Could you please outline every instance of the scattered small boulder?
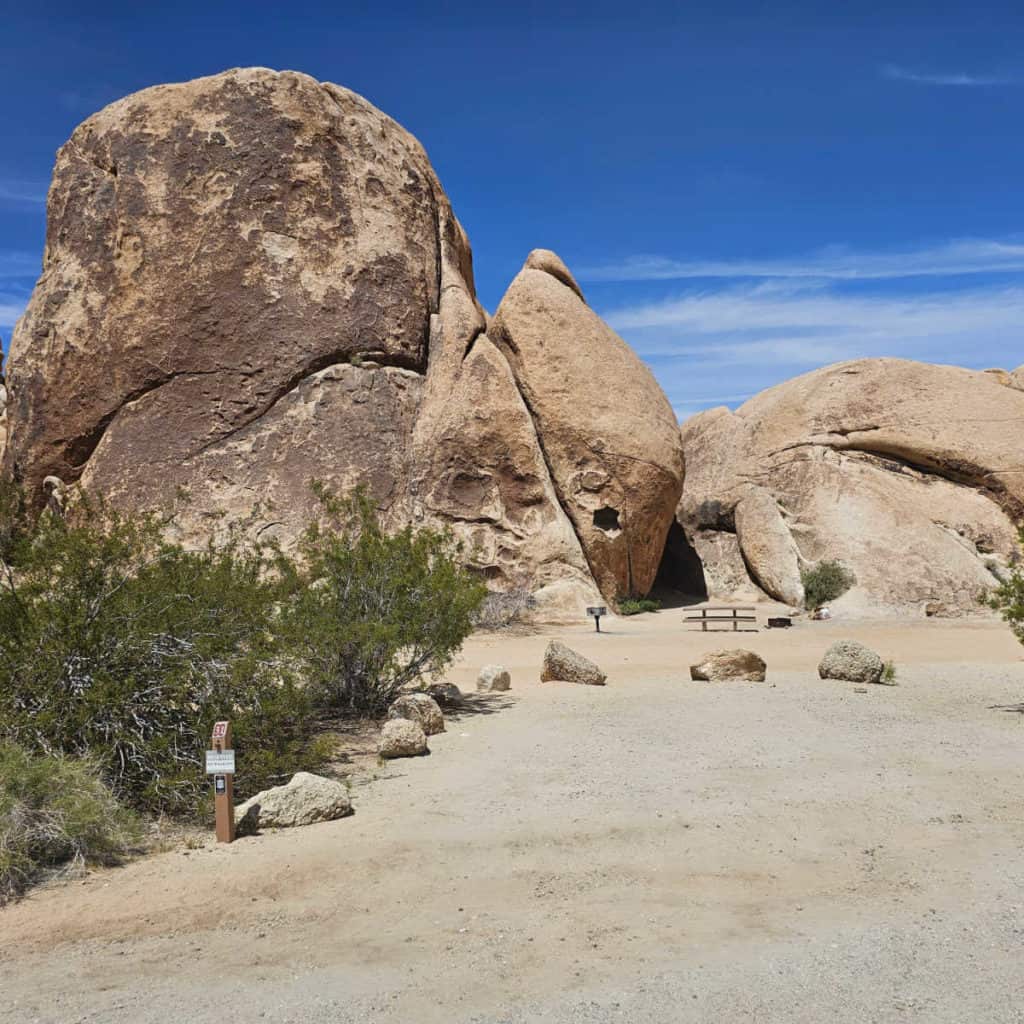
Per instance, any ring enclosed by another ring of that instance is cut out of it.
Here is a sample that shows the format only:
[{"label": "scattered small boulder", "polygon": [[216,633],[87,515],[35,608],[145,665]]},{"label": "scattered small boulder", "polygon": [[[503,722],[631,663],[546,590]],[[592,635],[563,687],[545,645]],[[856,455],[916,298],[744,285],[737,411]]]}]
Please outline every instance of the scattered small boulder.
[{"label": "scattered small boulder", "polygon": [[598,665],[576,652],[561,642],[551,641],[546,648],[541,676],[541,681],[565,681],[589,685],[605,685],[607,677]]},{"label": "scattered small boulder", "polygon": [[865,683],[878,683],[881,679],[885,669],[882,657],[860,642],[849,640],[839,640],[827,650],[818,667],[819,678]]},{"label": "scattered small boulder", "polygon": [[418,722],[405,718],[388,719],[382,728],[378,747],[380,756],[387,759],[418,756],[428,753],[427,738],[422,726]]},{"label": "scattered small boulder", "polygon": [[346,787],[339,782],[306,772],[297,772],[287,784],[262,791],[235,808],[237,835],[252,834],[260,830],[295,827],[341,818],[351,814],[353,810]]},{"label": "scattered small boulder", "polygon": [[477,682],[477,691],[482,692],[490,692],[509,691],[511,684],[510,673],[500,665],[486,665],[480,671]]},{"label": "scattered small boulder", "polygon": [[449,682],[440,682],[427,687],[425,692],[436,701],[442,709],[460,708],[463,702],[463,696],[457,685]]},{"label": "scattered small boulder", "polygon": [[743,649],[730,649],[710,653],[699,663],[690,667],[692,680],[715,682],[722,681],[739,681],[764,682],[766,677],[766,663],[760,656],[751,651]]},{"label": "scattered small boulder", "polygon": [[422,692],[414,692],[400,695],[389,708],[387,714],[388,719],[406,719],[417,722],[427,736],[433,735],[445,731],[444,717],[439,705],[430,694]]}]

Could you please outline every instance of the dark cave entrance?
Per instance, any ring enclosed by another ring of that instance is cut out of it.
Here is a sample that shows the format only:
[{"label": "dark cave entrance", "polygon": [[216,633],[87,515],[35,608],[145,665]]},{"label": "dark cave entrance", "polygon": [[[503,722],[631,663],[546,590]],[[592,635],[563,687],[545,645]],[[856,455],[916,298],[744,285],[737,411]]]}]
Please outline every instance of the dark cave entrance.
[{"label": "dark cave entrance", "polygon": [[660,601],[663,606],[673,607],[700,603],[708,599],[708,592],[702,563],[697,553],[688,540],[684,531],[677,521],[673,521],[667,536],[662,557],[651,595]]}]

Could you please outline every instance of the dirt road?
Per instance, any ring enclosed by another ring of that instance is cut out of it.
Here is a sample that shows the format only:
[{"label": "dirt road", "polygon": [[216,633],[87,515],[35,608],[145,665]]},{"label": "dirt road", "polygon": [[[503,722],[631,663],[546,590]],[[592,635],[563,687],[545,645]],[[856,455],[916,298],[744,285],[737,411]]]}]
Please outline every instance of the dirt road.
[{"label": "dirt road", "polygon": [[[523,637],[474,637],[451,678],[467,689],[479,664],[499,660],[513,672],[513,691],[478,700],[431,742],[431,757],[391,763],[354,792],[354,818],[197,850],[168,853],[37,894],[0,914],[0,1020],[14,1022],[357,1022],[741,1022],[1006,1024],[1024,1019],[1024,715],[989,708],[1024,701],[1024,651],[1000,625],[806,623],[789,632],[702,636],[681,631],[678,612],[621,621],[599,638],[582,626]],[[820,682],[813,670],[825,646],[840,635],[862,638],[898,664],[898,685],[857,692],[852,684]],[[765,655],[770,671],[765,684],[693,684],[686,669],[701,653],[736,641]],[[555,635],[599,661],[610,674],[607,688],[537,683],[541,651]]]}]

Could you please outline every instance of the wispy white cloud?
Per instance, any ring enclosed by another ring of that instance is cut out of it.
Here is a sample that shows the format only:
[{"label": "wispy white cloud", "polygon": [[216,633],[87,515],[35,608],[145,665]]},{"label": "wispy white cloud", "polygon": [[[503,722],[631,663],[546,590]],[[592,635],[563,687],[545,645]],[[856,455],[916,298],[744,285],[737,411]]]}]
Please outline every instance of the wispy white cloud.
[{"label": "wispy white cloud", "polygon": [[613,264],[582,268],[577,275],[582,281],[610,281],[675,280],[702,278],[791,278],[853,281],[1016,272],[1024,269],[1024,240],[1012,239],[958,239],[935,245],[902,250],[857,250],[842,246],[827,247],[795,259],[742,260],[677,260],[654,256],[634,256]]},{"label": "wispy white cloud", "polygon": [[891,79],[929,85],[961,87],[976,87],[1018,85],[1023,81],[1019,76],[1000,74],[973,74],[962,72],[943,73],[919,72],[897,65],[890,64],[882,67],[879,71],[883,77]]},{"label": "wispy white cloud", "polygon": [[1013,342],[1009,349],[1024,359],[1024,287],[990,288],[907,296],[853,295],[794,286],[787,288],[758,285],[733,287],[719,291],[699,291],[663,301],[618,309],[605,314],[611,326],[634,337],[644,356],[709,356],[728,360],[731,354],[745,359],[823,362],[833,358],[845,358],[874,347],[905,348],[923,341],[965,337]]},{"label": "wispy white cloud", "polygon": [[36,183],[13,180],[0,180],[0,203],[9,203],[26,204],[36,206],[44,206],[47,198],[47,186]]}]

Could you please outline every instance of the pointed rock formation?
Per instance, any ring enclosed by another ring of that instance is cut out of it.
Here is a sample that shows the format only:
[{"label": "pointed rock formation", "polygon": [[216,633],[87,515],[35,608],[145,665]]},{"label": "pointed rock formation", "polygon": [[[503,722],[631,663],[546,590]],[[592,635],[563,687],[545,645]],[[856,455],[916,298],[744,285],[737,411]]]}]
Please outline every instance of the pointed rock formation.
[{"label": "pointed rock formation", "polygon": [[[998,374],[892,359],[870,359],[838,364],[815,371],[761,393],[734,412],[717,408],[692,418],[681,429],[688,470],[678,518],[702,559],[712,598],[745,597],[755,585],[776,599],[795,604],[800,594],[798,570],[824,560],[839,560],[856,575],[857,585],[832,607],[852,611],[915,610],[924,615],[977,612],[979,591],[994,584],[1018,553],[1015,525],[1024,513],[1024,460],[1019,429],[1024,420],[1024,394]],[[736,551],[746,571],[738,579]]]},{"label": "pointed rock formation", "polygon": [[608,599],[627,594],[646,594],[653,584],[682,487],[683,467],[677,425],[671,406],[651,374],[633,351],[587,306],[572,275],[554,253],[536,249],[503,297],[490,327],[490,335],[508,359],[520,391],[534,421],[559,499],[571,520],[597,584]]}]

